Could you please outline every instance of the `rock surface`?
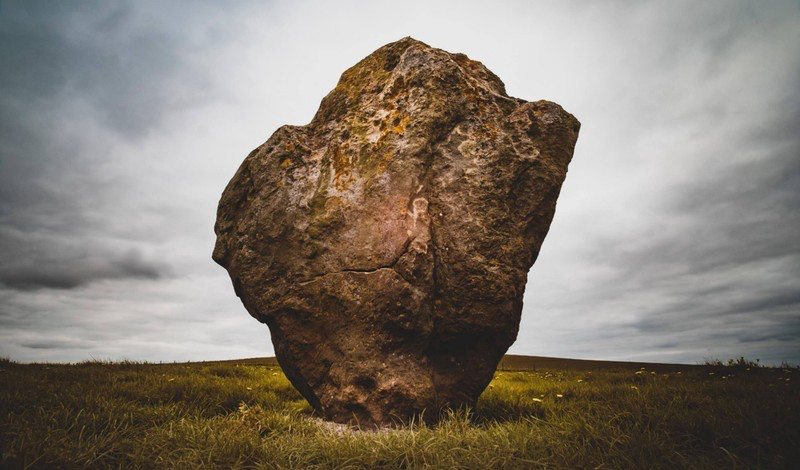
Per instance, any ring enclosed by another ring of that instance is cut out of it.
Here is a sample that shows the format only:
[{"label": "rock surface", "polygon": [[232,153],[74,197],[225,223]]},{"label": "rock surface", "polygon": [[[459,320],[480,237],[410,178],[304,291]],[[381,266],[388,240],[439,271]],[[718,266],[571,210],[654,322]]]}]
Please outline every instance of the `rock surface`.
[{"label": "rock surface", "polygon": [[344,72],[336,88],[325,97],[310,125],[282,127],[246,158],[223,193],[218,210],[213,259],[229,271],[235,291],[251,315],[269,326],[277,357],[288,378],[317,411],[329,420],[379,426],[405,421],[421,413],[424,419],[435,420],[442,409],[472,405],[491,379],[498,361],[516,338],[528,270],[535,261],[554,214],[557,199],[581,124],[554,102],[529,102],[507,96],[502,81],[479,62],[407,38],[384,46]]}]

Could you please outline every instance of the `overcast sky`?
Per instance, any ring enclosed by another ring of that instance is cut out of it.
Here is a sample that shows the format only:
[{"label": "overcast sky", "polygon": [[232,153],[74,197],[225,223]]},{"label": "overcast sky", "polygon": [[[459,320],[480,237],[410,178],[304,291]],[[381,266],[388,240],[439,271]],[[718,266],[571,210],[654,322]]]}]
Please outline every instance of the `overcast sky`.
[{"label": "overcast sky", "polygon": [[555,100],[582,122],[581,133],[548,238],[529,276],[520,334],[510,353],[564,357],[691,363],[742,356],[770,363],[800,363],[800,20],[798,1],[442,2],[183,2],[36,1],[0,2],[0,355],[20,361],[78,361],[88,359],[175,361],[272,356],[268,329],[250,317],[234,294],[226,272],[211,261],[215,213],[219,195],[245,156],[282,124],[307,124],[342,72],[380,46],[409,35],[432,46],[469,55],[500,76],[512,97]]}]

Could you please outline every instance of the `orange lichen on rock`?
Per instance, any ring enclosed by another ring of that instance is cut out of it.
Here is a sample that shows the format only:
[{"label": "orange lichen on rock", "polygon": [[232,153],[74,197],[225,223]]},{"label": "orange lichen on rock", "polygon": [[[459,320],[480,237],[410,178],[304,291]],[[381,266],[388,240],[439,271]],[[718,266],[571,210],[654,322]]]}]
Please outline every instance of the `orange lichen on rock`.
[{"label": "orange lichen on rock", "polygon": [[410,116],[405,116],[401,118],[395,118],[395,121],[393,121],[394,126],[392,129],[393,132],[397,134],[402,134],[405,130],[405,128],[410,119]]}]

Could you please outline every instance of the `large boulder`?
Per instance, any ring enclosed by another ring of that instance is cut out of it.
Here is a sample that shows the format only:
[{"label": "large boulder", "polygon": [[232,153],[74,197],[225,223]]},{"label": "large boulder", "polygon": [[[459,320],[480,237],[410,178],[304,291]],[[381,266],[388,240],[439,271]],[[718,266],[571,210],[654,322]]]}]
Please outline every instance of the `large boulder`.
[{"label": "large boulder", "polygon": [[501,80],[479,62],[406,38],[382,47],[343,73],[338,85],[324,98],[312,122],[305,126],[284,126],[248,155],[221,196],[215,229],[217,236],[213,259],[228,270],[236,293],[252,316],[269,326],[277,358],[292,384],[327,419],[370,426],[402,422],[419,415],[434,421],[442,409],[473,405],[492,377],[498,362],[517,336],[528,270],[535,261],[554,214],[556,202],[581,124],[554,102],[529,102],[507,96]]}]

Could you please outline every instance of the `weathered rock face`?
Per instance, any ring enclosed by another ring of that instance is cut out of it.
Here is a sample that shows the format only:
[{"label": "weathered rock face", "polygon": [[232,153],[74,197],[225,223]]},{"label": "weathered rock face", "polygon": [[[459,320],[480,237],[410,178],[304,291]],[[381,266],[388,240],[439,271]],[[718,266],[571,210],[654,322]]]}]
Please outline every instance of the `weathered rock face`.
[{"label": "weathered rock face", "polygon": [[442,408],[472,405],[491,379],[499,360],[517,336],[527,272],[536,259],[554,213],[557,199],[581,124],[556,104],[546,101],[530,102],[506,96],[502,81],[480,63],[407,38],[382,47],[343,74],[337,86],[323,100],[312,122],[305,126],[283,126],[246,158],[222,195],[218,211],[213,259],[229,271],[235,290],[252,316],[269,326],[277,358],[294,386],[325,418],[376,426],[405,420],[424,411],[423,417],[434,420]]}]

